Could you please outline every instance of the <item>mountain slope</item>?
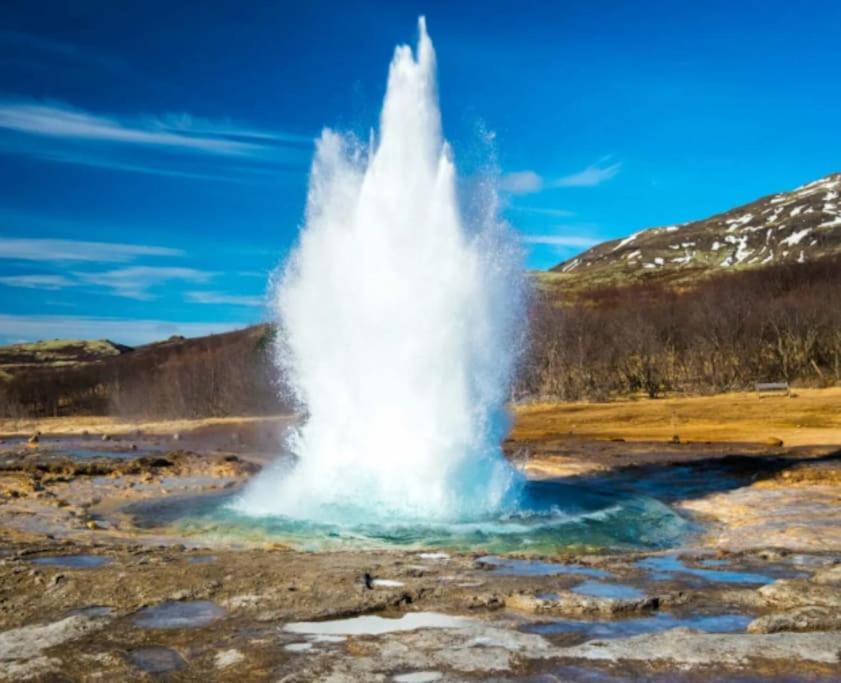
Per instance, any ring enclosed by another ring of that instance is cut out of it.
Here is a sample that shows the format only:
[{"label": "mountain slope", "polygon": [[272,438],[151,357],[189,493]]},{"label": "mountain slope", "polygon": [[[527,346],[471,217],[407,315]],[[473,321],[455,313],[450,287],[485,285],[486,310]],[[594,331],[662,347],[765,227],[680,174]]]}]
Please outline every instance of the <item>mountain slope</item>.
[{"label": "mountain slope", "polygon": [[721,273],[779,263],[812,261],[841,252],[841,173],[835,173],[787,192],[767,196],[744,206],[698,221],[643,230],[622,239],[602,243],[572,259],[556,266],[540,280],[545,283],[575,289],[586,289],[650,281],[669,282],[679,286],[691,285],[693,280]]}]

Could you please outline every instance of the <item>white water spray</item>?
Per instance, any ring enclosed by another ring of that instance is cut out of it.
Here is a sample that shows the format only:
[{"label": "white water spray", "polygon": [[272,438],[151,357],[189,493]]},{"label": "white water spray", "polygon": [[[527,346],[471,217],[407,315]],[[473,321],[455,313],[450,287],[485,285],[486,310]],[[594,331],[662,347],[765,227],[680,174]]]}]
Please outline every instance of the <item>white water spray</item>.
[{"label": "white water spray", "polygon": [[442,137],[435,78],[435,54],[422,17],[416,57],[409,46],[397,47],[390,67],[378,138],[365,150],[348,138],[326,129],[319,139],[311,173],[306,219],[297,247],[284,266],[275,295],[282,335],[277,359],[308,416],[288,444],[299,460],[292,466],[275,463],[252,482],[235,506],[246,513],[342,523],[472,519],[504,510],[516,496],[519,478],[498,447],[507,427],[505,404],[523,329],[523,282],[521,252],[496,214],[496,195],[486,187],[476,216],[465,219],[458,203],[455,169],[450,148]]}]

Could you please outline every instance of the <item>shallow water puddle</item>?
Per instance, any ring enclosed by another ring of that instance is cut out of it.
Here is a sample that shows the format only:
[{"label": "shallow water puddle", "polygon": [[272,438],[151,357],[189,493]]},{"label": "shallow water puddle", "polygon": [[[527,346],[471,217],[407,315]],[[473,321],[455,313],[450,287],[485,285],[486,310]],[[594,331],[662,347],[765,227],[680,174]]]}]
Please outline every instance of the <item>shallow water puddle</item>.
[{"label": "shallow water puddle", "polygon": [[495,556],[482,556],[476,561],[481,564],[492,567],[492,572],[501,575],[526,576],[547,576],[563,574],[574,574],[599,578],[607,578],[612,575],[604,570],[578,565],[569,565],[553,563],[537,560],[506,558]]},{"label": "shallow water puddle", "polygon": [[189,558],[188,561],[189,564],[207,564],[216,562],[218,558],[212,555],[205,555],[203,556],[194,556]]},{"label": "shallow water puddle", "polygon": [[765,584],[772,583],[774,579],[768,576],[754,573],[731,570],[725,570],[689,567],[676,556],[672,555],[667,555],[646,558],[635,563],[635,567],[649,570],[651,580],[670,580],[676,575],[691,575],[712,582],[744,584]]},{"label": "shallow water puddle", "polygon": [[373,579],[371,583],[374,587],[391,588],[401,587],[404,586],[404,583],[400,581],[388,579]]},{"label": "shallow water puddle", "polygon": [[81,555],[50,556],[46,556],[35,558],[31,560],[33,564],[78,569],[86,569],[97,568],[111,563],[111,558],[100,556],[79,554]]},{"label": "shallow water puddle", "polygon": [[123,460],[137,458],[148,455],[155,452],[149,449],[104,450],[78,448],[70,448],[53,451],[56,455],[65,456],[76,459],[83,459],[106,458]]},{"label": "shallow water puddle", "polygon": [[311,650],[313,648],[313,644],[310,642],[298,642],[294,643],[290,643],[284,646],[284,649],[290,652],[303,652]]},{"label": "shallow water puddle", "polygon": [[201,601],[183,602],[167,601],[154,606],[141,609],[132,618],[133,623],[140,628],[149,629],[174,629],[203,627],[221,618],[226,614],[225,610],[214,603],[209,601]]},{"label": "shallow water puddle", "polygon": [[392,680],[396,683],[433,683],[442,679],[443,675],[439,672],[435,671],[418,671],[408,673],[395,675]]},{"label": "shallow water puddle", "polygon": [[128,658],[132,664],[143,671],[150,674],[161,674],[168,673],[180,670],[186,667],[186,663],[182,657],[175,651],[164,647],[149,647],[133,650],[128,653]]},{"label": "shallow water puddle", "polygon": [[596,621],[569,619],[555,620],[551,622],[531,624],[523,628],[526,632],[544,635],[554,635],[573,632],[581,634],[589,639],[598,638],[612,638],[627,637],[667,630],[678,627],[685,627],[711,633],[728,633],[743,632],[754,617],[741,614],[696,615],[681,617],[662,612],[652,616],[628,619]]},{"label": "shallow water puddle", "polygon": [[431,628],[446,629],[465,628],[472,623],[472,619],[451,616],[445,614],[430,612],[412,612],[405,614],[398,618],[388,618],[372,615],[366,615],[345,619],[317,622],[298,622],[286,624],[282,630],[292,633],[319,635],[343,635],[347,636],[368,635],[381,635],[389,633]]},{"label": "shallow water puddle", "polygon": [[573,593],[594,597],[616,599],[637,599],[642,598],[646,595],[642,590],[623,584],[613,584],[589,580],[581,583],[571,589]]}]

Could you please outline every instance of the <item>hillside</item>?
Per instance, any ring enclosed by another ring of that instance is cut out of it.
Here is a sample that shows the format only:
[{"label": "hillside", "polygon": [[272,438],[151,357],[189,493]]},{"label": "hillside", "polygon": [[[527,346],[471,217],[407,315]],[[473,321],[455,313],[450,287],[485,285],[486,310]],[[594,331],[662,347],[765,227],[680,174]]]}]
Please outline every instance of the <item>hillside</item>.
[{"label": "hillside", "polygon": [[227,333],[191,339],[180,337],[132,348],[105,341],[51,341],[0,347],[0,416],[54,416],[79,414],[172,417],[223,416],[233,414],[260,414],[281,411],[270,352],[275,331],[268,325],[262,324]]},{"label": "hillside", "polygon": [[131,347],[115,343],[109,340],[70,340],[56,339],[51,340],[0,346],[0,372],[10,372],[32,366],[42,367],[48,365],[57,366],[93,362],[132,351]]},{"label": "hillside", "polygon": [[542,285],[567,291],[577,291],[639,283],[662,283],[679,287],[692,286],[700,280],[719,274],[785,263],[802,263],[841,253],[841,173],[835,173],[790,191],[767,196],[745,205],[703,220],[642,230],[625,238],[602,243],[538,276],[538,280]]}]

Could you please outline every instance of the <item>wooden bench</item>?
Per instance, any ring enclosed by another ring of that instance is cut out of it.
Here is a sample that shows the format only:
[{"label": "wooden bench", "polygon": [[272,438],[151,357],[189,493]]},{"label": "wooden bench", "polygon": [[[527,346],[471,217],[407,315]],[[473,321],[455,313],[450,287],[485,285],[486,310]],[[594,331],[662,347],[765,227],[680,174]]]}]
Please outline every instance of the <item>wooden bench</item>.
[{"label": "wooden bench", "polygon": [[757,382],[755,386],[758,398],[762,398],[762,393],[775,393],[777,392],[786,394],[786,396],[790,396],[790,385],[786,382]]}]

